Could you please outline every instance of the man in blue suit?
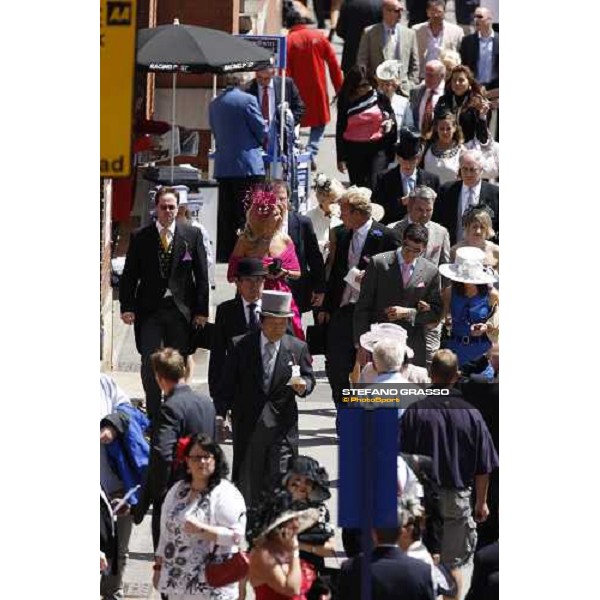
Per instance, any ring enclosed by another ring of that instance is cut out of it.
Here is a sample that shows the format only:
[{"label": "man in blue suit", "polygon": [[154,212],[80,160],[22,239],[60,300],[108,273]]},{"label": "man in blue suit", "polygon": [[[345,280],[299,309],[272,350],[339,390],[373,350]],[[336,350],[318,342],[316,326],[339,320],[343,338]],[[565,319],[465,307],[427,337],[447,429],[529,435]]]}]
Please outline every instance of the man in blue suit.
[{"label": "man in blue suit", "polygon": [[[427,563],[407,555],[399,548],[399,539],[402,532],[401,527],[386,529],[375,529],[373,533],[376,541],[375,547],[369,559],[372,582],[372,600],[435,600],[431,570]],[[346,561],[342,564],[339,582],[339,597],[345,600],[360,600],[361,594],[361,562],[366,558],[362,554]]]},{"label": "man in blue suit", "polygon": [[216,145],[214,176],[219,183],[218,227],[217,236],[217,262],[227,262],[235,244],[236,238],[236,231],[244,226],[245,218],[243,207],[243,197],[252,185],[263,181],[265,172],[262,151],[264,132],[264,120],[256,98],[240,89],[242,78],[238,73],[226,76],[226,89],[213,100],[209,107],[209,121]]}]

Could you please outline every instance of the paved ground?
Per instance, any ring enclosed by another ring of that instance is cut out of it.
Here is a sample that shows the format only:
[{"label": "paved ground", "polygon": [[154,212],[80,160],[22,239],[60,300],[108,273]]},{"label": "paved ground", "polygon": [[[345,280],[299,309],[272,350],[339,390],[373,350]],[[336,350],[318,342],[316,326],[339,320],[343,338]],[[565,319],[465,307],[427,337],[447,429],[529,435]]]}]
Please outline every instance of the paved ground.
[{"label": "paved ground", "polygon": [[[328,502],[333,523],[337,523],[337,495],[338,473],[337,440],[334,421],[335,415],[330,394],[330,388],[323,374],[323,357],[316,357],[314,365],[318,382],[314,392],[309,398],[299,401],[300,452],[309,454],[326,467],[331,480],[332,499]],[[157,600],[161,597],[151,587],[153,553],[150,529],[150,515],[147,515],[142,524],[134,529],[130,544],[130,555],[124,578],[126,599],[140,598]],[[121,387],[133,398],[144,398],[139,374],[139,356],[135,348],[132,328],[122,325],[118,317],[118,302],[115,301],[114,338],[113,358],[114,370],[112,374]],[[347,183],[347,177],[337,171],[335,151],[335,130],[336,108],[333,104],[331,121],[326,129],[317,162],[320,170]],[[211,317],[214,317],[215,305],[234,296],[234,288],[225,279],[225,265],[217,265],[217,289],[211,293]],[[200,392],[207,392],[208,351],[200,350],[195,355],[196,366],[191,386]],[[344,558],[339,530],[336,539],[339,555],[337,559],[328,559],[329,566],[335,566]],[[334,44],[337,54],[341,57],[342,42],[336,37]],[[229,462],[232,457],[231,444],[225,444],[224,448]],[[449,20],[454,21],[453,4],[451,0],[448,9]],[[301,138],[307,139],[308,130],[301,132]],[[333,90],[329,84],[330,96],[333,99]],[[254,597],[249,587],[249,600]]]}]

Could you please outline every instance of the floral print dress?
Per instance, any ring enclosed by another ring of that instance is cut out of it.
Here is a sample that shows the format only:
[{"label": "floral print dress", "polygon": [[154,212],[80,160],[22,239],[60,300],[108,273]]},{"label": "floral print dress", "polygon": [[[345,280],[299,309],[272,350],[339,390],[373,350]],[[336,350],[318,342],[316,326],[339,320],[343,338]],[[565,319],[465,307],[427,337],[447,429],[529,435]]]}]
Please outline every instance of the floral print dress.
[{"label": "floral print dress", "polygon": [[191,492],[190,483],[185,481],[178,482],[169,491],[164,502],[161,515],[161,533],[156,555],[163,558],[159,584],[159,591],[171,597],[191,596],[205,600],[234,600],[238,598],[238,584],[234,583],[223,587],[213,588],[206,583],[205,568],[207,561],[215,546],[213,542],[201,539],[199,535],[185,533],[184,528],[186,517],[192,515],[200,521],[217,527],[220,531],[217,541],[218,550],[215,560],[226,560],[234,550],[235,552],[245,533],[246,508],[243,498],[235,486],[228,481],[223,480],[207,495],[194,496]]}]

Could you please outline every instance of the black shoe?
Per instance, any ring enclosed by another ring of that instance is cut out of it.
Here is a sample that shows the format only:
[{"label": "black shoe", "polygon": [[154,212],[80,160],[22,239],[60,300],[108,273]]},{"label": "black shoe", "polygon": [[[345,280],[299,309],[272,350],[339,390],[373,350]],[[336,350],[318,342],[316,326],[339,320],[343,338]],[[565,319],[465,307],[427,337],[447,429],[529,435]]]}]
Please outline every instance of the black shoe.
[{"label": "black shoe", "polygon": [[311,171],[314,172],[317,170],[317,165],[315,160],[312,156],[310,160]]}]

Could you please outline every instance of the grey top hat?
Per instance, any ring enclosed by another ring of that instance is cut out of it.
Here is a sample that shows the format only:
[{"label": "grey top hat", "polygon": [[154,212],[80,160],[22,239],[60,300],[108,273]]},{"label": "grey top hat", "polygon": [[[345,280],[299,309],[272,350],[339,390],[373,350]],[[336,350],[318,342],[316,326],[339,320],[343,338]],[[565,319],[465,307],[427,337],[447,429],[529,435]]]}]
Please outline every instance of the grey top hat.
[{"label": "grey top hat", "polygon": [[288,292],[269,290],[264,290],[262,297],[262,305],[261,312],[262,316],[283,317],[292,317],[293,313],[291,309],[292,294]]}]

